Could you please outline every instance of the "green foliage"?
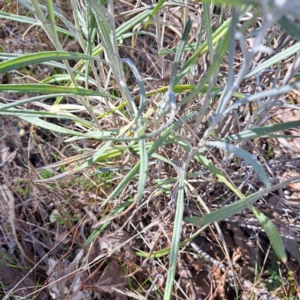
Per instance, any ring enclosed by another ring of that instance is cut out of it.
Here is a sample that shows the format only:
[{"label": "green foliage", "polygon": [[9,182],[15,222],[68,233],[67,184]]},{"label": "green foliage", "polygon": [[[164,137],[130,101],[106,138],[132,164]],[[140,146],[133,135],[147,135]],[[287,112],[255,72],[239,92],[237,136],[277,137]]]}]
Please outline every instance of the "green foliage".
[{"label": "green foliage", "polygon": [[[272,256],[272,259],[270,264],[268,265],[266,277],[264,280],[267,290],[271,292],[276,294],[277,297],[280,297],[280,299],[289,300],[296,300],[297,298],[296,293],[297,295],[297,289],[295,281],[293,274],[293,271],[290,270],[287,275],[283,274],[283,270],[282,267],[277,261],[275,256]],[[282,287],[284,284],[287,290],[288,289],[290,295],[286,296],[283,291]],[[283,279],[285,279],[284,281],[283,283]]]},{"label": "green foliage", "polygon": [[41,170],[39,174],[40,174],[41,178],[44,179],[50,178],[54,176],[54,173],[50,172],[52,171],[46,170]]},{"label": "green foliage", "polygon": [[[274,134],[287,129],[300,127],[300,120],[276,124],[266,123],[273,110],[286,105],[280,97],[300,86],[297,76],[297,60],[281,81],[276,74],[269,85],[262,90],[255,80],[269,68],[280,68],[279,63],[294,56],[300,49],[299,42],[275,54],[265,44],[270,28],[278,22],[287,33],[299,40],[299,33],[295,21],[286,17],[289,13],[297,16],[298,2],[290,0],[284,9],[278,1],[261,7],[262,1],[254,0],[243,1],[237,0],[216,1],[218,20],[211,27],[215,5],[208,1],[199,1],[204,13],[197,25],[195,20],[189,20],[189,7],[187,3],[177,3],[185,27],[179,29],[160,20],[159,15],[162,9],[168,10],[174,4],[161,0],[154,6],[134,11],[129,17],[125,13],[121,23],[116,20],[114,3],[109,1],[83,0],[82,4],[72,0],[72,22],[62,15],[53,1],[46,1],[46,7],[36,0],[19,0],[36,17],[18,16],[1,11],[0,17],[22,23],[41,27],[56,50],[20,55],[1,52],[0,74],[21,72],[24,67],[42,64],[55,69],[56,74],[43,78],[40,83],[0,84],[0,91],[16,95],[23,94],[29,98],[0,104],[0,116],[16,116],[37,126],[62,135],[66,145],[76,142],[92,140],[98,143],[94,148],[80,149],[80,154],[67,156],[64,161],[53,163],[52,167],[61,171],[61,176],[74,172],[74,183],[87,190],[93,189],[93,181],[83,180],[83,174],[89,169],[94,171],[93,180],[105,184],[105,196],[99,206],[104,209],[110,209],[108,216],[115,216],[121,213],[133,203],[142,204],[146,201],[145,190],[147,186],[156,189],[152,165],[168,165],[168,171],[177,175],[166,174],[166,179],[159,186],[161,194],[167,183],[171,185],[170,191],[164,194],[175,206],[175,217],[170,247],[154,252],[153,258],[169,255],[168,273],[163,298],[172,299],[179,249],[182,245],[181,238],[185,200],[188,196],[207,211],[202,217],[185,217],[186,221],[202,228],[250,209],[264,229],[278,258],[286,263],[287,257],[281,237],[273,223],[254,206],[264,194],[280,188],[292,180],[272,185],[269,177],[262,165],[247,147],[254,139],[276,137],[291,137],[283,134]],[[157,75],[166,73],[166,54],[172,57],[172,68],[167,85],[155,88],[145,84],[145,77],[133,61],[120,55],[125,40],[142,37],[151,23],[156,32],[146,33],[157,42],[157,62],[149,70],[157,69]],[[194,189],[191,196],[186,189],[201,182],[204,173],[208,182],[214,181],[231,194],[233,202],[211,212]],[[243,170],[242,161],[256,177],[255,186],[236,172],[229,176],[223,168],[231,162],[237,170]],[[166,27],[180,37],[178,44],[166,49],[163,44]],[[117,207],[109,205],[131,185],[136,185],[137,190],[131,198],[119,201]],[[78,41],[82,53],[63,51],[63,39]],[[60,225],[81,220],[79,216],[73,216],[68,212],[63,217],[56,215]],[[109,221],[96,228],[88,239],[88,243],[92,241],[109,225]],[[39,172],[42,179],[52,178],[56,172],[47,169]],[[236,183],[242,181],[252,192],[245,195]],[[278,284],[279,279],[275,273],[271,273],[273,288]],[[270,55],[261,63],[255,63],[259,54]],[[197,177],[198,183],[191,180],[191,173],[205,172]],[[125,156],[130,168],[124,168],[122,160]],[[55,98],[54,104],[45,105],[44,101]],[[253,190],[253,186],[258,187],[259,180],[265,188]],[[39,109],[27,107],[38,102]],[[208,61],[201,63],[203,57],[209,57]],[[235,55],[239,51],[239,64]],[[290,83],[291,78],[296,78],[295,82]],[[167,152],[170,145],[174,150]],[[129,80],[137,84],[129,85]],[[139,251],[138,256],[146,255]],[[246,83],[250,89],[243,88]],[[76,61],[72,67],[70,61]]]}]

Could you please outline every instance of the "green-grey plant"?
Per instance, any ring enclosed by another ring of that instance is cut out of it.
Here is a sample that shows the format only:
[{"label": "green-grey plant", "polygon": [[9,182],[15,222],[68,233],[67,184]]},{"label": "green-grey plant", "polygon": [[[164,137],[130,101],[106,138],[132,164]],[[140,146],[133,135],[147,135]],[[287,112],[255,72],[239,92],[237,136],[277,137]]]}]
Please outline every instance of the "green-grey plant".
[{"label": "green-grey plant", "polygon": [[[223,220],[246,209],[250,209],[261,224],[269,238],[273,248],[279,259],[286,263],[287,257],[282,240],[273,223],[253,205],[265,194],[282,187],[298,178],[272,186],[268,175],[258,160],[243,148],[246,142],[261,137],[277,137],[276,132],[300,126],[300,121],[265,125],[273,108],[289,106],[279,98],[284,94],[300,87],[300,81],[290,81],[300,70],[299,42],[272,56],[272,49],[263,43],[270,27],[277,23],[294,38],[300,37],[294,22],[300,16],[300,5],[298,0],[275,1],[255,0],[242,1],[238,0],[214,1],[221,5],[220,24],[214,32],[211,27],[213,3],[203,0],[203,18],[199,27],[198,38],[205,32],[205,39],[188,45],[192,22],[187,21],[179,43],[175,49],[162,49],[160,60],[168,53],[175,53],[169,84],[166,88],[155,91],[160,97],[157,106],[149,106],[148,102],[153,94],[146,92],[143,80],[138,69],[131,60],[120,56],[119,47],[122,39],[145,33],[141,31],[133,32],[134,28],[146,20],[146,25],[155,24],[157,34],[165,26],[155,18],[161,9],[173,6],[174,2],[160,1],[153,7],[149,6],[137,12],[117,27],[114,12],[114,2],[110,0],[105,1],[83,0],[84,8],[76,0],[71,1],[74,23],[68,21],[51,0],[45,0],[45,6],[36,0],[19,0],[35,17],[26,17],[0,12],[0,17],[36,26],[43,28],[56,50],[22,55],[1,53],[0,75],[36,64],[45,64],[60,70],[62,76],[56,76],[56,82],[69,81],[68,85],[54,86],[46,77],[43,84],[12,84],[0,85],[0,90],[9,93],[35,94],[39,96],[0,105],[0,116],[15,116],[47,130],[64,134],[66,144],[81,139],[94,139],[102,142],[99,148],[81,156],[82,161],[73,171],[79,171],[92,166],[99,161],[113,159],[128,150],[133,151],[139,160],[125,175],[100,206],[104,206],[120,194],[130,182],[137,182],[138,189],[134,200],[138,204],[142,203],[150,163],[162,161],[169,164],[177,173],[171,192],[176,208],[171,248],[162,254],[170,254],[168,275],[165,288],[164,299],[170,299],[174,288],[174,281],[181,236],[186,186],[190,175],[190,162],[196,161],[241,200],[200,217],[185,217],[187,222],[203,226]],[[235,156],[245,161],[257,174],[265,187],[245,196],[232,182],[221,168],[223,162],[213,163],[206,156],[217,147],[227,161]],[[252,94],[241,91],[243,81],[259,73],[296,54],[292,65],[282,82],[276,75],[269,89]],[[253,115],[248,117],[243,125],[238,122],[240,129],[239,133],[228,132],[220,138],[217,133],[224,126],[226,119],[232,113],[238,116],[237,110],[249,103],[256,104]],[[206,71],[192,87],[186,84],[198,62],[200,55],[209,54],[210,64]],[[157,152],[160,148],[170,143],[175,144],[185,151],[179,164]],[[64,52],[60,40],[60,34],[78,40],[83,53]],[[126,81],[124,63],[129,67],[139,88],[139,106],[135,105],[137,100]],[[249,50],[244,34],[256,20],[260,14],[262,18],[260,27],[255,32],[253,46]],[[55,103],[42,110],[27,110],[24,105],[55,97]],[[76,100],[76,108],[86,112],[88,117],[80,117],[73,112],[75,105],[63,104],[63,98],[70,95]],[[228,70],[225,83],[217,86],[221,63],[227,58]],[[237,75],[234,67],[236,42],[241,48],[243,61]],[[102,130],[98,120],[104,116],[111,116],[113,127],[109,130]],[[68,120],[74,124],[73,129],[55,124],[48,119]],[[254,67],[253,60],[261,52],[271,57]],[[120,95],[116,96],[106,91],[111,81],[116,83]],[[178,133],[182,128],[188,128],[194,143],[187,138],[181,138]],[[250,10],[255,12],[249,22],[242,24],[241,20]],[[127,124],[121,127],[115,119],[115,113],[126,119]],[[207,127],[201,136],[197,136],[197,128],[207,121]],[[176,3],[183,11],[183,15],[187,18],[187,4]],[[191,105],[204,92],[204,99],[201,105]],[[223,19],[227,5],[231,5],[230,17]],[[98,99],[103,105],[100,110],[91,99]],[[77,60],[76,67],[71,67],[68,60]],[[96,229],[89,240],[93,240],[100,232]],[[57,25],[58,18],[64,26]],[[277,135],[281,137],[291,137],[286,135]]]}]

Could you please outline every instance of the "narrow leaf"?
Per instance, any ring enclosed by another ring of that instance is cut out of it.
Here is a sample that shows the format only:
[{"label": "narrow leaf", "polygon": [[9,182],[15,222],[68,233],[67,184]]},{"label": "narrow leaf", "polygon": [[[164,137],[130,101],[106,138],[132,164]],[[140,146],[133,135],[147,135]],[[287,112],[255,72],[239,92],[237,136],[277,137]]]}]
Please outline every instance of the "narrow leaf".
[{"label": "narrow leaf", "polygon": [[244,77],[247,78],[252,76],[269,68],[275,64],[292,56],[293,54],[297,53],[300,49],[300,43],[298,43],[280,52],[269,59],[268,59],[260,64],[256,67],[250,72]]},{"label": "narrow leaf", "polygon": [[95,60],[107,63],[107,62],[96,57],[90,55],[86,55],[81,53],[72,52],[58,51],[50,51],[46,52],[41,52],[28,54],[17,57],[0,63],[0,74],[3,74],[13,70],[19,69],[31,65],[38,64],[51,61],[64,60]]},{"label": "narrow leaf", "polygon": [[155,6],[148,19],[145,24],[145,28],[146,27],[150,24],[151,21],[158,12],[162,7],[165,1],[166,0],[159,0],[159,1]]},{"label": "narrow leaf", "polygon": [[20,116],[18,117],[30,123],[48,130],[50,131],[59,132],[65,134],[69,134],[79,136],[84,136],[84,134],[68,129],[64,127],[47,122],[34,117],[26,117]]},{"label": "narrow leaf", "polygon": [[300,30],[299,25],[294,22],[291,18],[284,16],[279,20],[279,23],[282,28],[286,32],[291,36],[300,41]]},{"label": "narrow leaf", "polygon": [[202,225],[200,226],[206,225],[226,219],[227,219],[234,215],[246,209],[246,208],[250,208],[250,205],[254,204],[257,200],[261,198],[263,194],[263,191],[258,191],[234,203],[227,206],[221,208],[211,213],[207,214],[202,217],[186,217],[185,220],[190,223],[197,225]]},{"label": "narrow leaf", "polygon": [[136,200],[138,204],[141,201],[146,183],[148,171],[148,156],[145,139],[141,138],[141,139],[139,142],[140,163],[140,167],[138,189],[137,198]]},{"label": "narrow leaf", "polygon": [[[43,25],[39,23],[38,23],[36,19],[20,15],[17,15],[0,11],[0,19],[12,20],[13,21],[26,24],[34,25],[40,27]],[[60,27],[56,27],[56,30],[61,33],[65,35],[71,36],[71,37],[75,38],[75,35]]]},{"label": "narrow leaf", "polygon": [[265,231],[269,239],[271,244],[274,251],[278,257],[283,263],[287,263],[287,256],[281,237],[273,223],[261,212],[256,209],[256,208],[252,207],[252,210],[255,215],[260,223],[262,227]]},{"label": "narrow leaf", "polygon": [[44,84],[8,84],[4,85],[0,85],[0,91],[4,91],[8,93],[19,92],[29,94],[37,93],[40,94],[46,94],[46,95],[50,93],[57,94],[73,95],[82,96],[97,96],[111,98],[117,100],[119,100],[119,98],[112,95],[97,91],[79,88],[75,88],[55,86]]},{"label": "narrow leaf", "polygon": [[185,169],[181,169],[180,174],[177,197],[176,202],[176,211],[175,215],[173,232],[172,237],[172,241],[170,254],[169,267],[167,278],[165,291],[164,296],[164,300],[170,300],[172,295],[176,270],[178,253],[180,242],[182,227],[182,223],[184,208],[184,191]]},{"label": "narrow leaf", "polygon": [[192,24],[191,20],[188,20],[186,25],[180,42],[175,55],[174,62],[171,73],[170,78],[169,91],[170,93],[173,89],[175,82],[176,75],[181,58],[182,53],[185,45],[188,38],[189,33],[191,29]]},{"label": "narrow leaf", "polygon": [[216,141],[212,142],[207,142],[206,145],[208,147],[216,147],[233,153],[242,158],[251,164],[254,169],[261,180],[268,189],[271,185],[271,184],[266,173],[261,165],[256,158],[255,158],[249,153],[242,149],[226,143],[219,141]]},{"label": "narrow leaf", "polygon": [[271,133],[278,131],[281,131],[293,128],[297,128],[300,127],[300,120],[296,120],[298,121],[294,121],[281,123],[269,125],[262,127],[258,128],[254,128],[244,131],[241,132],[237,134],[234,134],[222,139],[222,141],[227,142],[225,143],[234,142],[240,142],[265,136],[267,136]]}]

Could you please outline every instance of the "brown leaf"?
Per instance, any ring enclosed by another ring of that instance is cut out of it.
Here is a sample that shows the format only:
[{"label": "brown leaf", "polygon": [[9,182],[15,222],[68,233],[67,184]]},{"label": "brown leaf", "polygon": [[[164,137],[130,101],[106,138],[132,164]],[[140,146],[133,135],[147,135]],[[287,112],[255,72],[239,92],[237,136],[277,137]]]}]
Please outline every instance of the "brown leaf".
[{"label": "brown leaf", "polygon": [[116,288],[120,290],[125,291],[125,287],[127,284],[127,280],[125,276],[126,276],[124,269],[115,261],[113,261],[106,267],[101,277],[98,282],[98,288],[104,292],[110,294],[113,298],[110,299],[117,299],[117,296],[119,299],[126,300],[127,296],[121,294],[115,291],[114,288]]}]

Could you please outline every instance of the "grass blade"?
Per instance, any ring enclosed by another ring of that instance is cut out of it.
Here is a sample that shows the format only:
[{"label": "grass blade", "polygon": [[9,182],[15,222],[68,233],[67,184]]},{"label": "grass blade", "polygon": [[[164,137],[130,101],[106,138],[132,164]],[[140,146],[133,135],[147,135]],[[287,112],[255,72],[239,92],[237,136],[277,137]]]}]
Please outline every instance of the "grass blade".
[{"label": "grass blade", "polygon": [[281,238],[280,235],[271,220],[270,220],[261,212],[256,209],[256,208],[252,207],[252,210],[262,227],[265,231],[275,252],[278,257],[283,263],[287,263],[287,255]]},{"label": "grass blade", "polygon": [[0,91],[10,92],[8,93],[18,92],[30,94],[46,94],[46,95],[50,93],[55,94],[73,95],[82,96],[96,96],[105,97],[117,100],[119,100],[119,98],[115,96],[105,93],[93,90],[88,89],[90,90],[79,88],[75,88],[55,86],[44,84],[8,84],[4,85],[0,85]]},{"label": "grass blade", "polygon": [[281,123],[269,125],[262,127],[258,128],[254,128],[244,131],[241,132],[237,134],[234,134],[222,139],[222,141],[227,142],[225,143],[234,142],[240,142],[261,137],[267,136],[272,133],[277,131],[281,131],[293,128],[297,128],[300,127],[300,120],[296,120],[298,121],[294,121]]},{"label": "grass blade", "polygon": [[226,143],[218,141],[214,141],[216,142],[207,142],[206,145],[208,147],[216,147],[233,153],[250,163],[250,164],[254,169],[263,183],[268,189],[271,185],[271,184],[266,173],[257,159],[252,156],[251,154],[246,151],[242,149]]},{"label": "grass blade", "polygon": [[[178,253],[180,242],[182,227],[182,223],[184,207],[184,186],[185,172],[185,168],[180,169],[180,174],[178,188],[178,192],[176,202],[176,211],[175,215],[173,232],[169,263],[169,267],[166,284],[164,296],[164,300],[168,300],[171,299],[174,283],[175,274],[176,270]],[[176,191],[176,187],[174,190]]]},{"label": "grass blade", "polygon": [[[208,51],[208,42],[206,41],[202,44],[201,44],[199,48],[195,50],[195,51],[178,73],[176,77],[175,84],[177,84],[185,74],[187,74],[195,63],[199,60],[199,56],[200,57]],[[213,34],[213,43],[215,44],[224,37],[228,33],[230,25],[231,19],[227,19]]]},{"label": "grass blade", "polygon": [[162,7],[165,1],[166,0],[159,0],[159,1],[155,6],[153,10],[148,18],[148,19],[145,24],[145,28],[146,27],[149,25],[153,18],[158,12]]},{"label": "grass blade", "polygon": [[[22,23],[27,24],[34,25],[40,27],[42,27],[42,25],[36,22],[36,19],[25,16],[12,14],[13,13],[8,13],[0,11],[0,19],[12,20],[13,21]],[[68,36],[75,38],[76,36],[72,33],[60,27],[56,26],[57,33],[58,32]]]},{"label": "grass blade", "polygon": [[107,62],[96,57],[90,55],[86,55],[81,53],[72,52],[58,51],[48,51],[46,52],[41,52],[23,55],[0,63],[0,74],[2,74],[21,68],[31,65],[36,64],[47,62],[53,60],[72,60],[76,59],[89,60],[95,60],[107,63]]},{"label": "grass blade", "polygon": [[76,131],[71,130],[67,128],[54,124],[44,121],[38,118],[32,117],[30,117],[20,116],[20,118],[30,123],[42,128],[52,131],[70,135],[83,136],[84,136],[84,134]]},{"label": "grass blade", "polygon": [[265,61],[260,64],[246,75],[245,78],[248,78],[271,67],[277,63],[281,61],[286,59],[286,58],[290,57],[299,51],[300,51],[300,43],[298,43],[280,52],[269,59]]},{"label": "grass blade", "polygon": [[136,200],[139,204],[142,199],[144,190],[146,183],[148,171],[148,156],[145,139],[141,138],[141,139],[139,142],[140,165],[139,176],[138,191]]},{"label": "grass blade", "polygon": [[177,72],[181,58],[182,53],[188,37],[189,33],[190,32],[192,23],[189,19],[185,27],[181,40],[176,52],[173,65],[171,74],[170,78],[169,91],[172,91],[175,84],[175,80]]},{"label": "grass blade", "polygon": [[218,222],[229,218],[235,214],[236,214],[248,208],[263,196],[264,192],[262,191],[258,191],[242,199],[224,207],[205,215],[202,217],[186,217],[185,220],[193,224],[202,226],[214,223],[214,222]]}]

